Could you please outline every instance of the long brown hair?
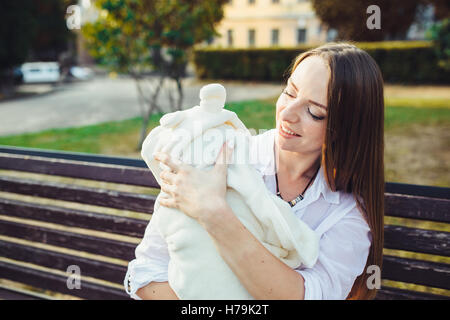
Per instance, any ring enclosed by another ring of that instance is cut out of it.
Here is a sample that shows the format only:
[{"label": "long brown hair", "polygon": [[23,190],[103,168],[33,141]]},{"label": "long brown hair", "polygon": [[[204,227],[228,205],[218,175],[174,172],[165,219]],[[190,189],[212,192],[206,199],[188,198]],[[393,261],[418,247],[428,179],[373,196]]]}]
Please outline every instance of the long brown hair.
[{"label": "long brown hair", "polygon": [[322,57],[329,67],[331,76],[328,86],[328,110],[327,125],[321,161],[328,185],[332,191],[342,191],[353,194],[359,209],[363,214],[371,230],[372,242],[366,265],[362,274],[357,278],[347,299],[373,299],[377,293],[375,289],[369,290],[366,283],[369,276],[366,272],[368,265],[376,265],[382,268],[382,255],[384,236],[384,189],[385,185],[384,176],[384,110],[383,79],[378,66],[371,56],[364,51],[349,43],[329,43],[300,54],[294,61],[290,73],[307,57],[315,55]]}]

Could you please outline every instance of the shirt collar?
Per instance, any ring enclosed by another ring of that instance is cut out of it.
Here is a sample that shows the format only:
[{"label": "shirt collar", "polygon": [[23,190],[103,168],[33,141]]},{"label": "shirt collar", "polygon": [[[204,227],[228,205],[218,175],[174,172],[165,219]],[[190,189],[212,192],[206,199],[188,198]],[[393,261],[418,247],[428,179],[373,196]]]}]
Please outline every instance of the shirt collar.
[{"label": "shirt collar", "polygon": [[340,202],[340,193],[338,192],[334,192],[330,189],[328,185],[324,174],[324,170],[323,166],[321,166],[317,175],[316,179],[313,184],[313,186],[316,181],[317,183],[317,187],[316,193],[321,193],[327,202],[335,204],[339,204]]},{"label": "shirt collar", "polygon": [[[340,192],[333,192],[329,187],[325,178],[323,166],[321,166],[317,175],[313,183],[309,188],[309,192],[311,196],[312,201],[317,200],[321,193],[325,200],[330,203],[336,204],[340,204]],[[262,168],[262,175],[274,175],[275,173],[274,143],[276,129],[273,129],[266,133],[270,135],[270,143],[266,143],[267,149],[264,149],[264,152],[270,156],[264,162]]]}]

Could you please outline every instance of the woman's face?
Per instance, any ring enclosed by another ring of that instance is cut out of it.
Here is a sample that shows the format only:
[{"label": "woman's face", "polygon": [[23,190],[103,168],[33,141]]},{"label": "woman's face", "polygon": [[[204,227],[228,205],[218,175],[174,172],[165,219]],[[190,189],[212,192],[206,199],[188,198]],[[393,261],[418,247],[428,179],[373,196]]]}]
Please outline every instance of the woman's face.
[{"label": "woman's face", "polygon": [[279,98],[276,104],[276,119],[278,148],[288,151],[303,153],[312,153],[316,152],[320,155],[325,134],[327,111],[327,90],[330,77],[330,71],[323,58],[316,56],[310,56],[303,60],[296,68],[290,77],[286,86]]}]

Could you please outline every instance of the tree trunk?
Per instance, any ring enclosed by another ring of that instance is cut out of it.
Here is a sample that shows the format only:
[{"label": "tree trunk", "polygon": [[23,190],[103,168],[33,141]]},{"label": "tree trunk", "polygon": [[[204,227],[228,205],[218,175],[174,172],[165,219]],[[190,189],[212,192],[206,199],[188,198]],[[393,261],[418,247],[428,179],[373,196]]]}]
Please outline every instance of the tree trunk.
[{"label": "tree trunk", "polygon": [[184,95],[182,83],[180,78],[177,78],[176,80],[178,92],[178,97],[177,110],[182,110],[182,105],[184,97]]},{"label": "tree trunk", "polygon": [[137,147],[137,151],[141,150],[144,139],[145,140],[147,133],[147,129],[150,117],[156,110],[163,114],[163,110],[158,106],[157,101],[159,95],[161,91],[164,81],[165,77],[164,75],[160,75],[158,80],[158,84],[153,93],[149,94],[151,98],[147,99],[138,82],[137,85],[138,93],[141,101],[143,102],[143,107],[141,108],[142,120],[142,124],[140,132],[140,136]]},{"label": "tree trunk", "polygon": [[137,151],[139,151],[142,149],[142,145],[147,135],[147,129],[149,121],[150,115],[151,114],[147,114],[149,115],[143,116],[141,129],[140,132],[140,136],[139,141],[137,147]]}]

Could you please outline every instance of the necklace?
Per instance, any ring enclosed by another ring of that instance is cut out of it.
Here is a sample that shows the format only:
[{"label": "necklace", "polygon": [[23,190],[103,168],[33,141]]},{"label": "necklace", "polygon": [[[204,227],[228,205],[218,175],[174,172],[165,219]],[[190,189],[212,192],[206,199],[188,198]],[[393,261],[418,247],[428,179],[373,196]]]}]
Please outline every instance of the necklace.
[{"label": "necklace", "polygon": [[[300,194],[294,199],[290,201],[287,201],[291,207],[295,206],[298,202],[304,199],[304,194],[307,188],[308,188],[312,181],[316,176],[320,168],[320,165],[319,167],[315,173],[309,181],[307,185],[301,194]],[[279,190],[277,173],[275,172],[277,196],[284,200],[281,195],[281,194]]]}]

